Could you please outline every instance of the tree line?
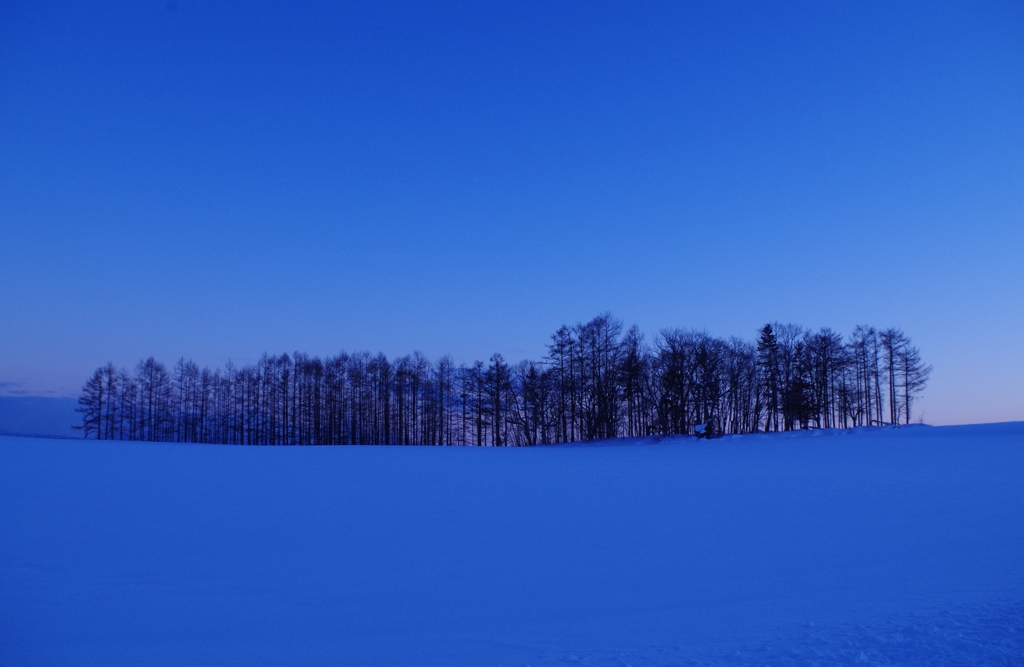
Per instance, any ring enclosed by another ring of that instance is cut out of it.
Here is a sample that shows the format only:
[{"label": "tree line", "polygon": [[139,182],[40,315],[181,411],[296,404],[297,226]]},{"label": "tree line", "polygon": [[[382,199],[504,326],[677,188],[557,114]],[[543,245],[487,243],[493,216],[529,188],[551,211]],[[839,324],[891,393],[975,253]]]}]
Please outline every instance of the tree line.
[{"label": "tree line", "polygon": [[755,341],[716,338],[698,330],[665,329],[649,343],[635,325],[624,331],[621,321],[605,313],[588,322],[559,328],[551,337],[545,358],[509,364],[500,353],[485,361],[456,365],[449,355],[432,362],[418,352],[390,360],[384,354],[344,353],[322,359],[301,353],[266,355],[254,364],[211,369],[182,358],[170,370],[152,357],[139,362],[132,373],[109,363],[97,369],[84,385],[79,401],[82,435],[102,439],[265,445],[306,444],[359,444],[519,446],[651,435],[740,433],[910,423],[914,402],[925,388],[931,369],[902,330],[857,326],[847,339],[827,327],[815,332],[793,324],[765,324]]}]

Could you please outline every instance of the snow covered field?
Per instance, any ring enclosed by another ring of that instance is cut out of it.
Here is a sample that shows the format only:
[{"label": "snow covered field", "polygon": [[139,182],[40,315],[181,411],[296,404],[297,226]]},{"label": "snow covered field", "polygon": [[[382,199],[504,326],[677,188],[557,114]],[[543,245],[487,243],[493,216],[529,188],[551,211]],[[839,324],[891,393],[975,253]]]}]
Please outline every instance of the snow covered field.
[{"label": "snow covered field", "polygon": [[69,441],[0,437],[0,665],[507,665],[1024,664],[1024,423],[757,435],[702,441],[684,438],[521,449],[363,447],[267,448]]}]

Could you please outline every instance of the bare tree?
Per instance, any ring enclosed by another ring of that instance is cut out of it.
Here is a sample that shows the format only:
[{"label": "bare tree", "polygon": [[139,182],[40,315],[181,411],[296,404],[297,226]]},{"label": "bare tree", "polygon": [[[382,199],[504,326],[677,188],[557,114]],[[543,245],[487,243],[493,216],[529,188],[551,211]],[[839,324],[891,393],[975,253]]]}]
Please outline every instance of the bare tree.
[{"label": "bare tree", "polygon": [[888,423],[910,423],[913,403],[926,386],[931,369],[901,330],[857,326],[847,342],[828,328],[812,333],[796,325],[768,324],[761,329],[756,344],[737,339],[723,340],[699,331],[666,328],[649,347],[635,325],[623,334],[622,322],[605,313],[585,323],[560,327],[552,337],[543,361],[525,360],[511,366],[499,353],[488,361],[458,366],[446,355],[433,364],[418,352],[390,361],[384,354],[354,353],[322,358],[301,353],[262,356],[256,363],[210,370],[181,357],[170,372],[153,357],[139,362],[132,374],[109,363],[97,369],[84,385],[78,407],[84,437],[264,445],[293,444],[465,444],[507,446],[656,434],[692,434],[697,424],[711,424],[712,430],[732,433],[876,424],[888,413]]}]

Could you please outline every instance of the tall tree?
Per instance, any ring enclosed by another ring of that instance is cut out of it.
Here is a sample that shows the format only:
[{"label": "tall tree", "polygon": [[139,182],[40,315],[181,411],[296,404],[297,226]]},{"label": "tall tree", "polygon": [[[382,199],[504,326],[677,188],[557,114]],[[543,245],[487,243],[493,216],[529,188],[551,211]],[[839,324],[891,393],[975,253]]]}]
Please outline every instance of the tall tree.
[{"label": "tall tree", "polygon": [[902,395],[897,384],[900,371],[900,363],[904,352],[904,348],[908,342],[903,332],[895,328],[890,328],[879,332],[879,343],[882,351],[884,371],[887,379],[889,414],[889,424],[899,424],[899,418],[903,408],[901,404]]},{"label": "tall tree", "polygon": [[79,397],[76,411],[81,414],[82,424],[75,427],[83,431],[83,437],[87,438],[94,435],[98,439],[104,439],[104,433],[102,428],[105,403],[109,400],[106,394],[106,389],[103,377],[103,369],[99,367],[86,382]]},{"label": "tall tree", "polygon": [[778,431],[779,400],[780,388],[780,366],[778,342],[771,324],[766,324],[761,330],[757,345],[757,362],[760,373],[761,390],[759,395],[764,397],[766,414],[765,431]]},{"label": "tall tree", "polygon": [[157,441],[165,441],[171,439],[171,401],[169,376],[165,366],[151,357],[144,361],[140,361],[136,369],[136,381],[139,387],[140,396],[139,415],[139,435],[142,440]]},{"label": "tall tree", "polygon": [[903,391],[903,405],[906,425],[910,423],[911,417],[911,407],[913,403],[926,386],[933,366],[924,364],[918,348],[912,345],[908,337],[906,343],[901,349],[899,362],[900,380]]},{"label": "tall tree", "polygon": [[507,440],[507,419],[508,395],[511,390],[511,369],[500,353],[495,353],[490,360],[490,365],[487,370],[486,377],[487,390],[493,423],[492,432],[492,446],[502,446]]}]

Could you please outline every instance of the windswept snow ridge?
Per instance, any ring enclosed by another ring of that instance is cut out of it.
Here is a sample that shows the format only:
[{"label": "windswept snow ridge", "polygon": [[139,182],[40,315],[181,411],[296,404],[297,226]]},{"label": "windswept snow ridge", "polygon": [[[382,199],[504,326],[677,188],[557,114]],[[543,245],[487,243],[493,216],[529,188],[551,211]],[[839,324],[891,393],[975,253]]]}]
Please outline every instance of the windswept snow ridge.
[{"label": "windswept snow ridge", "polygon": [[364,447],[266,448],[0,438],[0,664],[385,665],[1007,665],[1024,663],[1024,423],[963,427],[919,427],[756,435],[705,440],[673,438],[522,449]]}]

